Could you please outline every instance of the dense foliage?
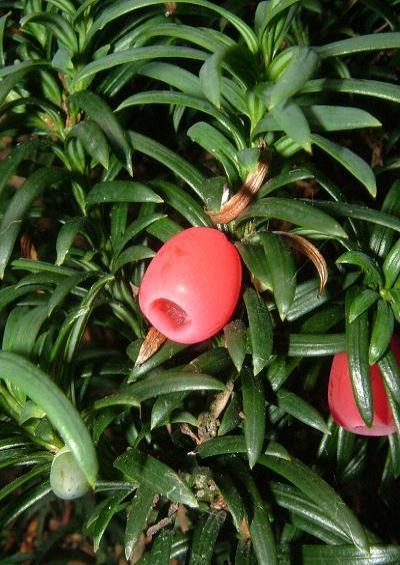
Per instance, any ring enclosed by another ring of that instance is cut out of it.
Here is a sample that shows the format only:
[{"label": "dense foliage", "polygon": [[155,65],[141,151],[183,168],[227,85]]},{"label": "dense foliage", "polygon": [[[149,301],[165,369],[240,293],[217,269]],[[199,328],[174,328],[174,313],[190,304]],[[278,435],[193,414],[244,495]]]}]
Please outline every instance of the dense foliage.
[{"label": "dense foliage", "polygon": [[[0,233],[1,318],[0,387],[0,485],[1,563],[125,563],[125,559],[157,565],[172,563],[208,564],[339,563],[400,563],[397,478],[400,474],[400,443],[398,433],[384,438],[361,438],[338,427],[329,416],[326,393],[331,355],[347,350],[357,404],[365,422],[371,424],[373,412],[369,365],[379,363],[397,427],[400,431],[400,372],[388,345],[400,319],[400,182],[395,180],[399,164],[400,41],[398,0],[272,0],[264,2],[191,0],[166,3],[155,0],[3,0],[0,5]],[[214,339],[189,347],[167,341],[144,363],[134,363],[149,328],[138,307],[137,292],[146,266],[162,243],[187,226],[214,226],[224,231],[240,252],[244,266],[243,291],[233,319]],[[55,496],[65,490],[65,498],[85,495],[71,503]]]}]

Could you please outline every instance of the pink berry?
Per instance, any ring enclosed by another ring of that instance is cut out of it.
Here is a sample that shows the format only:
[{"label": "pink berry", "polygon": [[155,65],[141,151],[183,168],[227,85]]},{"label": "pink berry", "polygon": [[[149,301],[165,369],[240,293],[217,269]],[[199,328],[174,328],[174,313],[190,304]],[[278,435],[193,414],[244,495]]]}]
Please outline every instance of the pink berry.
[{"label": "pink berry", "polygon": [[[354,399],[348,363],[348,358],[346,353],[339,353],[334,356],[331,368],[328,390],[328,401],[330,410],[333,417],[337,424],[349,431],[360,435],[371,436],[382,436],[394,433],[396,429],[391,410],[386,393],[379,367],[376,365],[371,365],[370,372],[372,386],[374,413],[372,427],[368,428],[362,419]],[[392,339],[391,347],[399,364],[400,360],[400,339],[396,336]]]},{"label": "pink berry", "polygon": [[230,319],[236,306],[240,293],[242,273],[240,257],[234,245],[229,242],[225,235],[216,229],[204,227],[192,227],[184,230],[173,237],[161,247],[147,268],[140,287],[139,296],[140,308],[152,325],[168,338],[179,343],[193,344],[207,339],[219,332]]}]

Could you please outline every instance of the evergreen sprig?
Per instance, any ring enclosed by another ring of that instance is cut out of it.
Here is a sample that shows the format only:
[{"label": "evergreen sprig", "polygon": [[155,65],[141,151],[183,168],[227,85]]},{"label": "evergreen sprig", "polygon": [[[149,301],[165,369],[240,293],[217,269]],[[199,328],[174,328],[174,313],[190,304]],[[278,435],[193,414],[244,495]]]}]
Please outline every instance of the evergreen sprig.
[{"label": "evergreen sprig", "polygon": [[[395,175],[399,166],[399,21],[397,0],[364,1],[276,0],[256,2],[189,0],[166,3],[156,0],[4,0],[0,6],[0,304],[2,347],[0,353],[0,488],[3,563],[21,563],[21,540],[33,518],[37,519],[36,540],[22,560],[37,563],[82,562],[123,563],[123,556],[141,564],[274,563],[400,563],[396,480],[400,474],[399,434],[377,441],[355,436],[335,425],[327,410],[327,366],[331,355],[347,349],[356,401],[365,422],[371,423],[373,405],[367,365],[379,362],[396,424],[400,426],[400,373],[388,346],[400,320],[400,184]],[[200,347],[167,342],[143,364],[134,364],[148,327],[137,303],[137,290],[149,260],[164,242],[187,226],[213,226],[212,217],[246,184],[266,157],[269,169],[252,199],[219,228],[235,243],[245,266],[243,293],[233,320],[214,338]],[[73,517],[52,529],[49,518],[62,515],[63,505],[49,487],[50,464],[64,444],[71,451],[78,475],[90,491],[74,503]],[[76,532],[89,539],[97,553],[89,556],[83,542],[74,547],[69,534]]]}]

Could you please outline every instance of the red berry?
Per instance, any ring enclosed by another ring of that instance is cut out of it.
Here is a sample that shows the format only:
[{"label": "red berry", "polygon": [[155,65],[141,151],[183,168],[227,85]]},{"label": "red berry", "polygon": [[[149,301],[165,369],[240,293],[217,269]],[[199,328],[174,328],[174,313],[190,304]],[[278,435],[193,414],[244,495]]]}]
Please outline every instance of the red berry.
[{"label": "red berry", "polygon": [[[328,401],[330,410],[333,417],[337,424],[349,431],[360,435],[373,436],[382,436],[394,433],[396,429],[391,410],[387,397],[380,370],[377,365],[372,365],[370,369],[372,388],[374,412],[373,423],[372,427],[368,428],[362,419],[355,402],[351,382],[348,364],[348,358],[346,353],[339,353],[334,356],[331,368],[328,390]],[[400,363],[400,339],[396,335],[391,342],[391,347],[396,357],[398,363]]]},{"label": "red berry", "polygon": [[197,227],[184,230],[173,237],[163,245],[148,266],[140,286],[139,297],[140,308],[152,325],[168,338],[176,342],[191,344],[206,340],[222,329],[232,316],[240,293],[242,273],[240,257],[234,245],[230,243],[224,234],[213,228]]}]

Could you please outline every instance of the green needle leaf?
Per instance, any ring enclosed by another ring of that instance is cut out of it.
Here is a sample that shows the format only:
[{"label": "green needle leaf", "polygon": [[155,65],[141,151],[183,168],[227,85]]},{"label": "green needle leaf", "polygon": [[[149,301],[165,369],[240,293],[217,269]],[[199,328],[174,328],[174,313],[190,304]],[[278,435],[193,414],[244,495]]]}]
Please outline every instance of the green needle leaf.
[{"label": "green needle leaf", "polygon": [[296,288],[296,271],[293,257],[291,252],[284,241],[279,236],[265,232],[261,232],[258,234],[264,248],[266,260],[266,266],[269,272],[271,280],[274,297],[281,319],[284,320],[293,302]]},{"label": "green needle leaf", "polygon": [[144,485],[140,485],[132,502],[127,521],[125,532],[125,555],[127,560],[129,560],[135,548],[146,525],[147,520],[153,505],[154,496],[155,496],[154,488],[150,488],[143,484]]},{"label": "green needle leaf", "polygon": [[280,104],[283,104],[301,89],[317,68],[318,62],[318,55],[313,49],[306,47],[296,47],[296,52],[292,57],[288,65],[282,73],[272,88],[270,95],[269,110]]},{"label": "green needle leaf", "polygon": [[11,199],[9,203],[0,225],[0,278],[3,278],[5,270],[14,247],[22,222],[32,203],[43,191],[47,187],[57,183],[68,178],[68,172],[62,169],[50,168],[44,168],[35,171]]},{"label": "green needle leaf", "polygon": [[333,237],[344,238],[348,237],[346,233],[340,225],[328,215],[320,212],[316,207],[308,203],[297,200],[281,198],[272,197],[261,199],[250,205],[239,217],[237,221],[240,223],[246,220],[256,217],[260,217],[264,219],[278,219],[292,223]]},{"label": "green needle leaf", "polygon": [[317,134],[312,134],[312,142],[340,163],[356,178],[364,185],[372,196],[375,197],[377,192],[375,176],[370,166],[354,152],[341,145],[335,143]]},{"label": "green needle leaf", "polygon": [[374,320],[369,348],[369,361],[370,365],[374,364],[380,359],[387,349],[393,334],[394,324],[394,318],[392,310],[389,304],[385,300],[379,299],[377,306],[375,320]]},{"label": "green needle leaf", "polygon": [[72,95],[71,100],[84,110],[88,117],[100,127],[108,139],[110,144],[119,160],[123,163],[130,175],[133,176],[133,172],[131,156],[131,148],[126,135],[113,111],[105,101],[97,95],[92,92],[86,91],[80,91]]},{"label": "green needle leaf", "polygon": [[114,466],[130,479],[134,482],[144,486],[148,489],[153,490],[154,494],[158,493],[179,504],[185,504],[193,508],[197,508],[198,504],[196,499],[184,482],[180,478],[169,466],[156,459],[151,456],[142,456],[137,450],[130,449],[115,460]]},{"label": "green needle leaf", "polygon": [[255,376],[268,364],[272,351],[273,330],[271,317],[267,307],[263,299],[251,288],[247,288],[244,294],[244,299],[249,321],[249,328],[252,351],[253,363],[253,370]]},{"label": "green needle leaf", "polygon": [[97,183],[89,192],[87,196],[87,205],[88,207],[99,204],[118,202],[134,202],[138,203],[147,202],[162,203],[163,201],[153,190],[142,183],[131,181],[116,180]]},{"label": "green needle leaf", "polygon": [[261,453],[265,434],[265,400],[262,380],[259,374],[254,376],[248,369],[244,369],[241,375],[244,419],[244,432],[249,463],[250,468],[253,468],[258,458]]},{"label": "green needle leaf", "polygon": [[190,558],[188,564],[191,565],[206,565],[211,563],[215,544],[220,530],[225,520],[226,514],[223,510],[218,512],[213,512],[200,518],[194,532]]},{"label": "green needle leaf", "polygon": [[351,323],[349,319],[350,311],[353,302],[357,295],[357,290],[354,286],[347,291],[346,298],[346,349],[348,356],[348,361],[355,401],[362,417],[367,426],[371,426],[373,419],[373,402],[369,363],[368,359],[369,341],[368,315],[367,311],[360,315]]}]

